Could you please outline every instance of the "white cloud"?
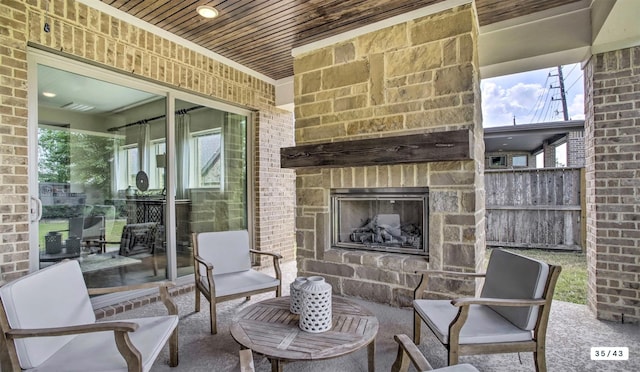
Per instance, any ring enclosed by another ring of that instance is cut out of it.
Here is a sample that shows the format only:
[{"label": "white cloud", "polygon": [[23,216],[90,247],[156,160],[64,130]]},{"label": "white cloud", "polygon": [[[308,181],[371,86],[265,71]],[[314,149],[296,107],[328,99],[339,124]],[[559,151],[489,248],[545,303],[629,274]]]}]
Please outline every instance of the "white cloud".
[{"label": "white cloud", "polygon": [[584,105],[584,94],[576,94],[573,98],[573,100],[568,107],[569,117],[572,120],[585,120]]},{"label": "white cloud", "polygon": [[519,82],[512,86],[508,87],[504,87],[493,82],[489,81],[483,81],[481,85],[482,96],[483,122],[483,127],[511,125],[515,115],[516,123],[523,124],[531,122],[533,114],[535,113],[537,108],[542,108],[544,103],[540,97],[545,93],[545,89],[539,84],[525,83]]}]

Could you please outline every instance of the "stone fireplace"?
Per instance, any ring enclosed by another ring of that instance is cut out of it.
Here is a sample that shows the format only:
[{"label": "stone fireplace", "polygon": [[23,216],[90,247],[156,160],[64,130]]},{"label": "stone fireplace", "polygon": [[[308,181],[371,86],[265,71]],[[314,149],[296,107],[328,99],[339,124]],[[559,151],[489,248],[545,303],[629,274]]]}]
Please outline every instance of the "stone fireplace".
[{"label": "stone fireplace", "polygon": [[334,189],[330,191],[331,241],[331,248],[410,254],[427,256],[428,208],[428,188],[363,188],[361,189]]},{"label": "stone fireplace", "polygon": [[[409,306],[419,276],[414,272],[426,268],[459,271],[475,271],[481,268],[484,255],[484,146],[482,133],[477,52],[477,33],[472,6],[465,5],[366,34],[303,54],[294,56],[296,121],[296,146],[281,150],[281,167],[296,169],[296,224],[297,256],[299,275],[322,275],[331,283],[335,294],[359,297],[400,306]],[[415,218],[394,206],[365,202],[368,217],[357,211],[347,226],[348,232],[336,232],[346,214],[331,218],[332,209],[346,200],[336,201],[336,195],[345,196],[344,190],[387,192],[391,190],[423,190],[424,218],[411,221],[405,229],[422,230],[423,242],[414,244],[415,238],[402,237],[403,221]],[[436,295],[474,295],[475,281],[433,280],[430,291]],[[384,240],[382,234],[397,235],[396,242],[382,246],[369,243],[352,246],[351,234],[356,239]],[[373,219],[392,230],[382,232],[371,223]],[[362,229],[373,226],[373,232]]]}]

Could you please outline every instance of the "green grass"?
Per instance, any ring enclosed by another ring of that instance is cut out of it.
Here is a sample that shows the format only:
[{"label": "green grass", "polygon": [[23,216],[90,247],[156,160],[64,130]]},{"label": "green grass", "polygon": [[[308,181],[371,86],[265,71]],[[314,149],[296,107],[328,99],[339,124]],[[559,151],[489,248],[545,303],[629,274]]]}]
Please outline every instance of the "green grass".
[{"label": "green grass", "polygon": [[[39,224],[39,241],[40,249],[44,251],[45,243],[45,235],[52,231],[60,231],[63,240],[68,237],[68,220],[41,220]],[[109,242],[119,242],[121,237],[123,227],[126,223],[126,219],[117,219],[113,222],[113,226],[111,230],[107,232],[106,239]]]},{"label": "green grass", "polygon": [[[546,262],[550,264],[562,266],[562,270],[557,282],[553,299],[580,304],[586,304],[587,282],[587,275],[586,254],[582,252],[575,252],[555,251],[536,249],[506,249],[506,250]],[[487,249],[487,254],[486,258],[488,259],[491,249]]]}]

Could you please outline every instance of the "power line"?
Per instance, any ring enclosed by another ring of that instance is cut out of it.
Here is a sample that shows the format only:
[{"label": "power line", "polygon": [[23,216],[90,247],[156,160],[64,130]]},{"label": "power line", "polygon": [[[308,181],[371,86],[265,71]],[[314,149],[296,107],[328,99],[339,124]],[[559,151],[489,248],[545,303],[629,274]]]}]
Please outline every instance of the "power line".
[{"label": "power line", "polygon": [[582,80],[582,76],[578,76],[569,86],[566,90],[568,92],[578,81]]},{"label": "power line", "polygon": [[[534,105],[526,116],[526,117],[530,117],[532,112],[535,110],[537,110],[539,106],[544,93],[543,93],[539,95],[538,94],[538,98],[535,105]],[[546,87],[547,85],[547,83],[549,79],[549,74],[548,74],[543,85],[541,86]]]},{"label": "power line", "polygon": [[[541,108],[539,104],[536,104],[536,110],[533,116],[533,120],[530,122],[539,122],[539,120],[542,120],[542,116],[544,111],[547,104],[547,100],[549,93],[550,89],[546,88],[547,87],[547,83],[551,75],[551,72],[548,72],[544,87],[545,87],[545,92],[543,100],[543,104]],[[536,121],[536,117],[538,118]]]}]

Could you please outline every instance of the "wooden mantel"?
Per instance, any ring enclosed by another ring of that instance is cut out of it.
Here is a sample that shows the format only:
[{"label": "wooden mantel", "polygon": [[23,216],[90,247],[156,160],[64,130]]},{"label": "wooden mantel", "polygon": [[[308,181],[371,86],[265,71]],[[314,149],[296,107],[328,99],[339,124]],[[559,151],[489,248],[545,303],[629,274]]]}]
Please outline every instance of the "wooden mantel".
[{"label": "wooden mantel", "polygon": [[437,132],[407,135],[315,144],[281,148],[281,168],[304,168],[321,167],[325,168],[355,166],[385,165],[407,163],[466,160],[471,159],[472,150],[471,145],[471,130],[461,130]]}]

